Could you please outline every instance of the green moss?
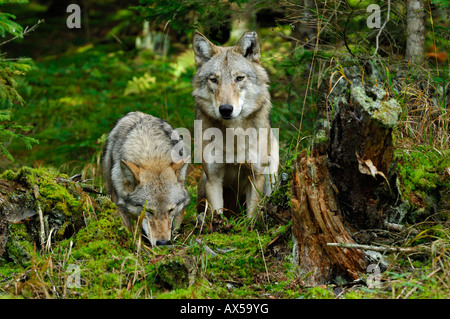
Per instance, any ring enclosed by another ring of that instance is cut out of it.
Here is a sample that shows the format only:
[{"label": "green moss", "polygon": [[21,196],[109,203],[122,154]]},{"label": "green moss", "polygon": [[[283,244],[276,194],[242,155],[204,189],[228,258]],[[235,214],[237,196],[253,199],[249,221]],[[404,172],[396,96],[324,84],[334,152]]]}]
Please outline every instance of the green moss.
[{"label": "green moss", "polygon": [[192,285],[194,277],[192,273],[193,267],[191,261],[185,257],[178,256],[169,259],[161,263],[157,267],[157,283],[167,288],[171,289],[175,289],[184,288],[188,287],[191,282]]},{"label": "green moss", "polygon": [[442,196],[444,190],[450,189],[450,180],[447,175],[446,171],[450,164],[450,150],[438,151],[430,147],[422,146],[412,150],[405,151],[403,150],[397,150],[395,154],[395,159],[397,163],[397,170],[400,182],[400,189],[403,197],[408,200],[414,210],[410,218],[413,223],[420,220],[439,207],[439,202],[445,200],[445,196]]},{"label": "green moss", "polygon": [[15,263],[25,267],[29,266],[31,257],[32,257],[34,249],[34,245],[30,237],[24,224],[9,224],[9,230],[8,228],[9,238],[6,247],[7,257]]},{"label": "green moss", "polygon": [[[79,231],[76,236],[76,242],[78,246],[83,246],[97,240],[108,240],[112,243],[119,243],[126,247],[131,247],[132,243],[129,231],[124,227],[120,218],[115,210],[109,209],[106,206],[106,209],[101,209],[97,216],[97,219],[89,220],[87,226]],[[110,204],[109,199],[107,204]]]},{"label": "green moss", "polygon": [[326,288],[321,286],[317,286],[308,289],[304,296],[305,299],[334,299],[334,294]]}]

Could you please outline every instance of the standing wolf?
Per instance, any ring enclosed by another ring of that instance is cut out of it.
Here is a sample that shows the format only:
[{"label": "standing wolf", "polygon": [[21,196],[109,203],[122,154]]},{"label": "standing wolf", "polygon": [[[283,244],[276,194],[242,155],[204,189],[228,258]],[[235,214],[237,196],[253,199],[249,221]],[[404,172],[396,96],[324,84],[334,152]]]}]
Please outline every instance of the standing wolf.
[{"label": "standing wolf", "polygon": [[[204,209],[203,203],[205,197],[214,210],[220,213],[225,209],[236,210],[238,200],[245,196],[248,217],[255,216],[262,196],[270,193],[278,170],[279,160],[279,149],[278,142],[272,130],[269,117],[271,108],[270,95],[268,89],[268,75],[260,63],[260,47],[256,32],[246,32],[235,46],[223,47],[214,45],[204,36],[197,32],[193,38],[193,46],[197,68],[197,72],[193,80],[194,89],[193,94],[196,104],[196,119],[201,121],[202,129],[202,163],[203,173],[198,190],[198,213]],[[205,140],[213,128],[221,132],[220,136],[226,136],[225,146],[222,141],[215,141],[214,152],[206,154],[211,148]],[[238,143],[234,143],[236,137]]]},{"label": "standing wolf", "polygon": [[183,145],[179,135],[168,123],[158,118],[139,112],[131,112],[119,120],[109,135],[103,155],[102,167],[106,190],[116,204],[120,214],[126,226],[131,230],[131,220],[136,220],[145,208],[145,217],[142,224],[144,230],[152,245],[162,245],[169,244],[171,239],[172,226],[178,227],[183,219],[184,209],[189,202],[189,195],[184,184],[188,158],[183,158]]}]

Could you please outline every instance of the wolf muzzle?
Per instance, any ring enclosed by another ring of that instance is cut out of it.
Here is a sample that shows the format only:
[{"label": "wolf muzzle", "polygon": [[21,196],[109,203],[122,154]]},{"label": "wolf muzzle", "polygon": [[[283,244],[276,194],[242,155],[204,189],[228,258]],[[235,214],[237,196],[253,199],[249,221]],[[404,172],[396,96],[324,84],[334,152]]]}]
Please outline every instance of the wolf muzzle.
[{"label": "wolf muzzle", "polygon": [[228,104],[223,104],[219,106],[219,113],[221,114],[222,118],[226,119],[230,119],[234,109],[232,105]]}]

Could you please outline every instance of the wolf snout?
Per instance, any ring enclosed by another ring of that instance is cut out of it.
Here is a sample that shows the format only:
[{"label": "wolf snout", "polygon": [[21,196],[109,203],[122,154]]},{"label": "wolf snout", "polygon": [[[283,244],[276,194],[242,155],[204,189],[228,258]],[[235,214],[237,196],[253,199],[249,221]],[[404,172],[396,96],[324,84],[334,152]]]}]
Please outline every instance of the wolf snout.
[{"label": "wolf snout", "polygon": [[158,246],[170,245],[171,243],[171,241],[169,240],[157,240],[156,243],[157,247]]},{"label": "wolf snout", "polygon": [[231,116],[233,112],[233,106],[229,104],[223,104],[219,106],[219,111],[221,115],[224,119],[228,119],[232,117]]}]

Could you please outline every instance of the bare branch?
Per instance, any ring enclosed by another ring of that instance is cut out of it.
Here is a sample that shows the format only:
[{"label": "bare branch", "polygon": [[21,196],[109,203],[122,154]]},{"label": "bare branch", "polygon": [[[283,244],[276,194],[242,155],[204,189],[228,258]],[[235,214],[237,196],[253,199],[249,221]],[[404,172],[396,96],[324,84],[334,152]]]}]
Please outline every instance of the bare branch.
[{"label": "bare branch", "polygon": [[381,33],[385,27],[390,18],[390,10],[391,2],[390,0],[386,1],[388,2],[387,16],[385,21],[381,27],[376,37],[376,47],[374,52],[373,55],[374,56],[376,55],[379,48],[379,38],[381,34]]},{"label": "bare branch", "polygon": [[[21,34],[21,38],[22,37],[23,37],[29,33],[35,30],[40,24],[44,22],[43,18],[42,20],[41,18],[35,25],[30,28],[26,27]],[[0,42],[0,46],[4,46],[3,45],[15,40],[19,38],[20,36],[16,36],[12,38],[5,41],[1,43]]]}]

